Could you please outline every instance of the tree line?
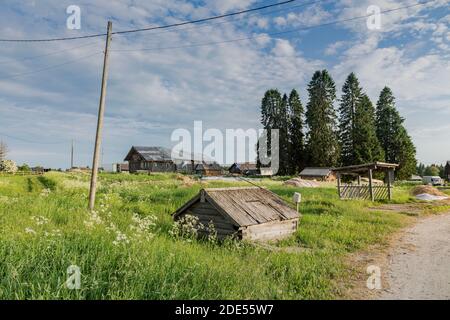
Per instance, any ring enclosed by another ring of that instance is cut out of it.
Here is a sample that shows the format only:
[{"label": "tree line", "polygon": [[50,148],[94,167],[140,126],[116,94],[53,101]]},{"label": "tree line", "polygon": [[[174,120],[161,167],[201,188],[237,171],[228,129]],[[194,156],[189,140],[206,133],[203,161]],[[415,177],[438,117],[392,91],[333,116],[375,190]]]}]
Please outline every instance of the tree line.
[{"label": "tree line", "polygon": [[308,95],[308,102],[304,108],[298,92],[294,88],[289,95],[282,94],[276,89],[267,90],[261,102],[261,123],[268,133],[273,129],[279,129],[279,154],[280,158],[278,174],[283,175],[297,174],[305,167],[330,167],[354,165],[378,161],[400,164],[396,174],[398,179],[406,179],[416,172],[416,149],[404,125],[404,119],[400,115],[395,105],[395,98],[390,88],[384,87],[375,106],[364,91],[354,73],[349,74],[342,88],[342,94],[338,101],[338,107],[334,107],[337,99],[335,82],[327,70],[315,71],[307,89]]}]

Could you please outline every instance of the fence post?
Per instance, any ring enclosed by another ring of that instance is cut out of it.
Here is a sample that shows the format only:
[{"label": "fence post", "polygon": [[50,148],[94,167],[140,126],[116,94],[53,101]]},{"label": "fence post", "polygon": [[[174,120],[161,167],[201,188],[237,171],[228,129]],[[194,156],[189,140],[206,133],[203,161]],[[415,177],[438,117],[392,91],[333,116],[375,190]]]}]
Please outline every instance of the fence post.
[{"label": "fence post", "polygon": [[387,172],[388,177],[387,181],[388,193],[388,199],[391,200],[392,198],[391,182],[391,178],[393,171],[394,170],[390,169]]},{"label": "fence post", "polygon": [[337,185],[339,198],[341,199],[341,177],[340,173],[337,173]]},{"label": "fence post", "polygon": [[375,200],[373,191],[373,187],[371,186],[373,186],[372,175],[372,169],[369,169],[368,173],[369,181],[369,191],[372,202],[373,201]]}]

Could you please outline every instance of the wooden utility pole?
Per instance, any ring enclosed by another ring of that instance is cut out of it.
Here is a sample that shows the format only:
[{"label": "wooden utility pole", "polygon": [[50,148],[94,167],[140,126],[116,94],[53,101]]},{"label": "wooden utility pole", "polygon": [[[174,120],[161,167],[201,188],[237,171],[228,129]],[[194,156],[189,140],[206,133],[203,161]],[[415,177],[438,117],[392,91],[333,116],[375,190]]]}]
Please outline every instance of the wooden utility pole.
[{"label": "wooden utility pole", "polygon": [[74,168],[74,141],[72,138],[71,149],[71,165],[70,169]]},{"label": "wooden utility pole", "polygon": [[99,107],[98,116],[96,135],[93,159],[92,171],[91,178],[89,200],[89,209],[94,210],[96,192],[98,169],[99,156],[101,144],[101,137],[103,125],[104,110],[105,106],[106,94],[107,82],[109,66],[109,49],[111,40],[112,26],[112,22],[108,20],[106,43],[104,55],[104,61],[103,70],[101,91]]}]

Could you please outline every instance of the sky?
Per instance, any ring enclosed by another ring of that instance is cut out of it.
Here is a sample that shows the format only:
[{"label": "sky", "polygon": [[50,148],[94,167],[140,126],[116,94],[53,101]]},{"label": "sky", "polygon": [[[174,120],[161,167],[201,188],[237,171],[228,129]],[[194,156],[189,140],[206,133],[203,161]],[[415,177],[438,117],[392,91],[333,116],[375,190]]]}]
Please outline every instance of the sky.
[{"label": "sky", "polygon": [[[103,165],[121,162],[132,145],[172,147],[171,135],[174,130],[182,128],[193,131],[194,121],[203,121],[203,129],[260,129],[260,104],[265,91],[273,87],[287,93],[295,87],[300,93],[303,104],[307,103],[307,85],[315,70],[328,69],[336,83],[338,98],[345,79],[350,72],[355,72],[364,90],[375,104],[383,87],[388,85],[395,95],[397,108],[405,119],[405,125],[417,148],[417,159],[426,164],[443,163],[450,158],[450,0],[437,0],[421,5],[381,14],[379,29],[369,28],[367,17],[333,24],[329,23],[367,15],[368,6],[375,5],[383,11],[416,4],[418,0],[342,0],[326,1],[299,0],[289,4],[211,22],[168,29],[112,36],[110,66],[103,137]],[[71,140],[75,141],[75,166],[91,166],[101,82],[104,42],[104,37],[79,40],[37,43],[0,43],[0,139],[7,143],[10,151],[8,157],[17,162],[56,168],[70,167]],[[246,9],[277,2],[277,0],[220,0],[198,1],[170,0],[103,0],[89,1],[63,0],[17,1],[3,0],[0,6],[0,39],[30,39],[80,36],[105,32],[108,19],[112,21],[114,31],[177,23]],[[69,16],[65,10],[71,5],[79,5],[81,26],[80,30],[68,30],[66,22]]]}]

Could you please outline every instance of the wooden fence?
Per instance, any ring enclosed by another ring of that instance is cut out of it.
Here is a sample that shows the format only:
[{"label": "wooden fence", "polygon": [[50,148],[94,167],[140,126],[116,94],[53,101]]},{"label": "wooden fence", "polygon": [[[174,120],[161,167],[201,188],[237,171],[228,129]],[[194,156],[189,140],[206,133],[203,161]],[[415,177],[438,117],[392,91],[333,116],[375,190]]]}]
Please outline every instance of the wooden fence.
[{"label": "wooden fence", "polygon": [[42,175],[45,173],[43,172],[25,172],[19,171],[15,173],[10,173],[0,172],[0,176],[27,176]]},{"label": "wooden fence", "polygon": [[[356,199],[371,200],[370,185],[342,185],[338,187],[338,192],[341,199]],[[384,185],[372,186],[373,196],[374,200],[389,199],[390,197],[390,191],[388,186]]]}]

